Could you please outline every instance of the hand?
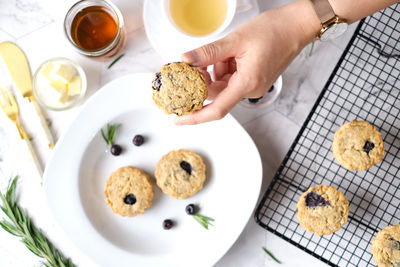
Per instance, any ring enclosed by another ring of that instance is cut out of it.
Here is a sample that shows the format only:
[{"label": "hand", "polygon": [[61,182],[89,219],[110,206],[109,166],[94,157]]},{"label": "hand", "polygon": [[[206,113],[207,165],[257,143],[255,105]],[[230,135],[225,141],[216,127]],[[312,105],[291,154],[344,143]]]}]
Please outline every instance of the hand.
[{"label": "hand", "polygon": [[[294,11],[298,12],[294,6],[280,8],[262,13],[240,27],[224,38],[189,52],[182,55],[182,60],[198,68],[205,75],[209,92],[208,98],[214,102],[191,114],[176,117],[175,121],[176,125],[194,124],[221,119],[243,98],[254,98],[261,97],[271,86],[305,45],[314,39],[320,27],[320,23],[315,15],[314,25],[306,33],[301,26],[292,16]],[[214,81],[211,80],[210,74],[206,70],[208,65],[214,65]],[[303,0],[294,3],[305,3]],[[309,34],[313,29],[315,34]]]}]

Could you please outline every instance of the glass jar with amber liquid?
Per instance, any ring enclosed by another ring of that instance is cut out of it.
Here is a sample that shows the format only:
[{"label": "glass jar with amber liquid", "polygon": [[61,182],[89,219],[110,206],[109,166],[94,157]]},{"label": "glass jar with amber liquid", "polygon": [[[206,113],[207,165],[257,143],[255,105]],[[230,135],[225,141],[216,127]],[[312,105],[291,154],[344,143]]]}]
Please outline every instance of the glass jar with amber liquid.
[{"label": "glass jar with amber liquid", "polygon": [[64,22],[64,29],[68,39],[79,52],[87,56],[98,57],[112,57],[119,53],[123,48],[126,40],[123,18],[121,13],[116,6],[109,1],[99,0],[82,0],[73,5],[67,13]]}]

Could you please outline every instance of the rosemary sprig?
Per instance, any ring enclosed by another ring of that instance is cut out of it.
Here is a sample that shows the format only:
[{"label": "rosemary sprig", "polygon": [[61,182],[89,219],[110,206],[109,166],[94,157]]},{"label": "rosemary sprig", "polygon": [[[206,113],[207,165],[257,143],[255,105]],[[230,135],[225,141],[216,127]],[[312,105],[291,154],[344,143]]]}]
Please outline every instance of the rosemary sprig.
[{"label": "rosemary sprig", "polygon": [[208,229],[209,225],[210,225],[214,226],[212,225],[214,224],[210,223],[216,221],[212,218],[198,214],[194,214],[193,216],[195,220],[201,224],[205,229]]},{"label": "rosemary sprig", "polygon": [[47,262],[42,263],[47,267],[73,267],[75,266],[69,258],[65,258],[54,246],[47,238],[40,229],[36,228],[31,219],[21,207],[16,202],[16,183],[18,179],[17,175],[12,181],[11,178],[5,196],[0,191],[0,198],[2,202],[1,208],[4,213],[9,219],[0,221],[0,226],[5,230],[11,234],[21,238],[21,240],[29,250],[39,257],[44,258]]},{"label": "rosemary sprig", "polygon": [[274,260],[279,264],[281,264],[281,260],[280,262],[276,257],[274,257],[272,253],[264,247],[262,247],[262,248],[266,254],[267,254]]},{"label": "rosemary sprig", "polygon": [[118,61],[125,55],[123,54],[120,55],[114,60],[109,64],[108,69],[109,69]]},{"label": "rosemary sprig", "polygon": [[107,128],[106,132],[107,134],[105,135],[103,131],[103,129],[101,129],[101,134],[106,143],[110,146],[112,146],[114,143],[115,136],[118,129],[120,128],[121,124],[107,124]]}]

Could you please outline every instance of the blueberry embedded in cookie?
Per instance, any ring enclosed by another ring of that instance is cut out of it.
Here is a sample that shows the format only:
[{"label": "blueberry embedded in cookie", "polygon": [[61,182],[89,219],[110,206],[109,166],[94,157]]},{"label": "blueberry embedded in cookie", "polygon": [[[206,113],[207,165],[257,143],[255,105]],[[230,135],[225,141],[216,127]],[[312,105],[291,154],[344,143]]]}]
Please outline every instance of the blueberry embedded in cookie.
[{"label": "blueberry embedded in cookie", "polygon": [[173,198],[184,199],[195,194],[203,188],[204,181],[206,180],[206,167],[201,157],[192,151],[181,149],[177,150],[171,151],[162,157],[157,164],[155,174],[157,184],[163,192],[173,197]]},{"label": "blueberry embedded in cookie", "polygon": [[315,208],[320,206],[322,207],[327,206],[329,205],[329,201],[325,200],[320,194],[313,192],[311,192],[306,195],[306,206],[310,208]]},{"label": "blueberry embedded in cookie", "polygon": [[382,160],[385,153],[383,141],[380,132],[372,125],[364,121],[353,120],[353,121],[344,124],[338,129],[334,135],[334,140],[332,146],[333,155],[339,163],[341,165],[350,170],[366,170],[375,164],[377,164]]},{"label": "blueberry embedded in cookie", "polygon": [[391,237],[389,240],[392,241],[392,245],[391,245],[393,249],[398,250],[400,250],[400,241],[396,240],[395,239]]},{"label": "blueberry embedded in cookie", "polygon": [[208,93],[207,86],[203,74],[193,67],[186,63],[180,62],[174,62],[162,66],[158,72],[154,76],[152,83],[152,89],[153,93],[152,97],[158,107],[164,110],[168,114],[173,114],[182,115],[187,113],[191,113],[203,107],[203,103],[206,98]]},{"label": "blueberry embedded in cookie", "polygon": [[118,169],[111,174],[106,182],[104,193],[106,198],[106,203],[111,207],[112,211],[122,216],[127,216],[132,217],[143,213],[152,205],[152,201],[154,194],[153,185],[148,174],[146,174],[143,170],[129,166]]},{"label": "blueberry embedded in cookie", "polygon": [[181,168],[186,171],[190,176],[192,169],[192,168],[190,164],[191,163],[185,162],[187,161],[182,160],[180,163]]},{"label": "blueberry embedded in cookie", "polygon": [[364,152],[366,152],[369,156],[369,152],[375,147],[374,143],[371,142],[367,140],[365,143],[364,147],[363,148]]},{"label": "blueberry embedded in cookie", "polygon": [[347,220],[349,211],[349,203],[343,194],[332,186],[318,185],[319,186],[309,188],[307,191],[302,194],[297,204],[297,215],[300,224],[305,230],[318,235],[328,235],[338,231]]},{"label": "blueberry embedded in cookie", "polygon": [[161,85],[162,85],[161,80],[161,73],[159,72],[158,71],[155,75],[155,76],[152,82],[152,89],[156,91],[160,91]]},{"label": "blueberry embedded in cookie", "polygon": [[126,195],[124,199],[124,203],[130,205],[132,205],[136,203],[136,196],[135,198],[134,194],[130,193]]},{"label": "blueberry embedded in cookie", "polygon": [[388,226],[381,230],[377,234],[372,241],[372,245],[371,249],[373,256],[373,258],[378,265],[378,267],[400,267],[400,224],[392,226]]}]

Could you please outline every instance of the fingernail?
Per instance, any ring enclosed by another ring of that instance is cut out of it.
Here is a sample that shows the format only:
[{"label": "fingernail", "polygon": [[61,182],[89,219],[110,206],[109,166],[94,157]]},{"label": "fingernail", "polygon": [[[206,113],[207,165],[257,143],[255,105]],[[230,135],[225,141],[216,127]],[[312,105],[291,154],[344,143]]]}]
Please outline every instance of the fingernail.
[{"label": "fingernail", "polygon": [[192,65],[195,66],[196,66],[197,56],[195,52],[194,51],[190,51],[185,53],[182,55],[182,61]]}]

